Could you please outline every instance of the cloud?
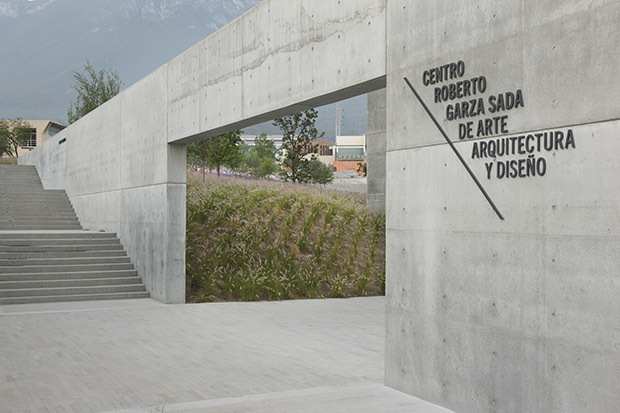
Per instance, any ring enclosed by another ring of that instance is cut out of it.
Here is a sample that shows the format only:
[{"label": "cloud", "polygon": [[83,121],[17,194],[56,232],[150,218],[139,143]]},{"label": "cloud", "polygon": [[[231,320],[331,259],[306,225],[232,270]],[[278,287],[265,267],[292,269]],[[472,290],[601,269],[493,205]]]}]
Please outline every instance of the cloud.
[{"label": "cloud", "polygon": [[[27,14],[32,14],[40,11],[44,9],[54,2],[56,2],[56,0],[49,0],[44,3],[39,5],[34,8],[27,11]],[[29,2],[35,1],[33,0],[29,0]]]}]

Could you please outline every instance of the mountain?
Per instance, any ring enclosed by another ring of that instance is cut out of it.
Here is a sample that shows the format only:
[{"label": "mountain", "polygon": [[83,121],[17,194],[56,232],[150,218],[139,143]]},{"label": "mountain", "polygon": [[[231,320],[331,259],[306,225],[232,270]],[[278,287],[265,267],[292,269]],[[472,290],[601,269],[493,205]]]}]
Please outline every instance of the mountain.
[{"label": "mountain", "polygon": [[[67,109],[74,98],[72,71],[81,69],[86,58],[96,68],[110,68],[118,72],[124,87],[129,86],[262,1],[259,0],[0,0],[0,80],[0,118],[49,119],[65,123]],[[341,103],[342,134],[364,134],[366,129],[365,97],[359,97]],[[336,110],[333,105],[321,109],[318,126],[325,131],[328,139],[334,135]],[[267,125],[246,129],[247,133],[277,133],[276,129]]]}]

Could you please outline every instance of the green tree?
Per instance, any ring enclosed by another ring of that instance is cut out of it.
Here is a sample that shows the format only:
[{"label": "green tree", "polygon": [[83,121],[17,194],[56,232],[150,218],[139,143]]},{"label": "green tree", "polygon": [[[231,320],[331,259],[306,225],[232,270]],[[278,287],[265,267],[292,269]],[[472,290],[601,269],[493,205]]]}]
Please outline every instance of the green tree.
[{"label": "green tree", "polygon": [[324,136],[324,132],[319,134],[315,124],[318,113],[314,108],[288,116],[275,119],[273,124],[281,129],[283,133],[283,155],[281,176],[284,181],[303,182],[309,182],[311,179],[309,167],[309,162],[317,158],[317,145],[313,144],[313,141]]},{"label": "green tree", "polygon": [[256,177],[263,178],[275,174],[278,170],[278,166],[276,162],[276,155],[278,151],[275,146],[273,140],[269,139],[266,133],[263,133],[256,137],[255,146],[247,148],[244,155],[246,164],[251,174]]},{"label": "green tree", "polygon": [[75,103],[70,106],[67,114],[68,122],[73,123],[82,117],[118,94],[122,85],[122,83],[117,72],[110,70],[102,70],[96,71],[90,62],[86,60],[82,73],[73,71],[73,75],[75,83],[73,87],[77,93],[77,97]]},{"label": "green tree", "polygon": [[18,149],[22,146],[24,146],[30,137],[33,127],[26,121],[17,118],[15,119],[0,119],[0,156],[6,155],[12,158],[16,159],[18,155]]},{"label": "green tree", "polygon": [[205,169],[207,167],[215,167],[219,177],[221,172],[221,166],[225,166],[234,167],[239,164],[241,151],[241,138],[240,140],[241,130],[235,131],[205,139],[201,141],[195,142],[188,145],[188,157],[190,161],[199,164]]},{"label": "green tree", "polygon": [[325,185],[334,181],[334,173],[332,168],[324,163],[317,159],[312,159],[308,164],[310,176],[309,182],[312,183]]},{"label": "green tree", "polygon": [[358,162],[357,165],[358,167],[356,171],[359,174],[364,176],[365,178],[367,175],[367,163],[365,162]]}]

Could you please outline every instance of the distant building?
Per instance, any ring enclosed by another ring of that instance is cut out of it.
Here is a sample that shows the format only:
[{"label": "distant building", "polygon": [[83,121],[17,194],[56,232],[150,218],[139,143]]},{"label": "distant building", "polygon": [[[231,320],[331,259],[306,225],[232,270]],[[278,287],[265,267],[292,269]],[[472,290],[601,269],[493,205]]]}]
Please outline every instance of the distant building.
[{"label": "distant building", "polygon": [[366,160],[366,138],[365,134],[360,136],[336,136],[335,155],[335,159],[333,165],[336,172],[344,172],[351,171],[355,172],[358,168],[357,164]]},{"label": "distant building", "polygon": [[317,151],[318,159],[325,164],[331,167],[333,167],[334,162],[335,158],[335,147],[334,143],[326,141],[315,141],[314,144],[317,145]]},{"label": "distant building", "polygon": [[[358,168],[358,163],[366,161],[366,135],[359,136],[336,136],[336,143],[325,141],[314,141],[313,144],[317,146],[317,156],[320,161],[333,168],[335,172],[346,172],[350,171],[355,172]],[[241,140],[250,147],[254,146],[258,135],[242,135]],[[283,135],[268,135],[267,138],[274,141],[276,148],[281,149],[283,142]]]},{"label": "distant building", "polygon": [[36,147],[42,145],[45,141],[67,127],[63,125],[49,120],[26,120],[32,127],[29,139],[18,151],[18,158]]},{"label": "distant building", "polygon": [[[251,147],[255,146],[255,144],[256,138],[260,135],[241,135],[241,140],[246,144]],[[276,148],[276,149],[280,149],[283,143],[283,135],[267,135],[267,138],[273,141]]]}]

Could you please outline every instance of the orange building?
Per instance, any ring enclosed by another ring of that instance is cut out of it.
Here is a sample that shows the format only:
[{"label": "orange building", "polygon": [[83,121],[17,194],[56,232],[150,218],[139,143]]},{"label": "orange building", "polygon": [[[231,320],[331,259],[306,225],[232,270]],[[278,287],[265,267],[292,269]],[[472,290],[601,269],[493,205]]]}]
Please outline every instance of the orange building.
[{"label": "orange building", "polygon": [[366,138],[365,134],[360,136],[336,136],[336,150],[334,162],[333,164],[335,172],[347,172],[349,171],[357,173],[358,163],[364,163],[366,158]]}]

